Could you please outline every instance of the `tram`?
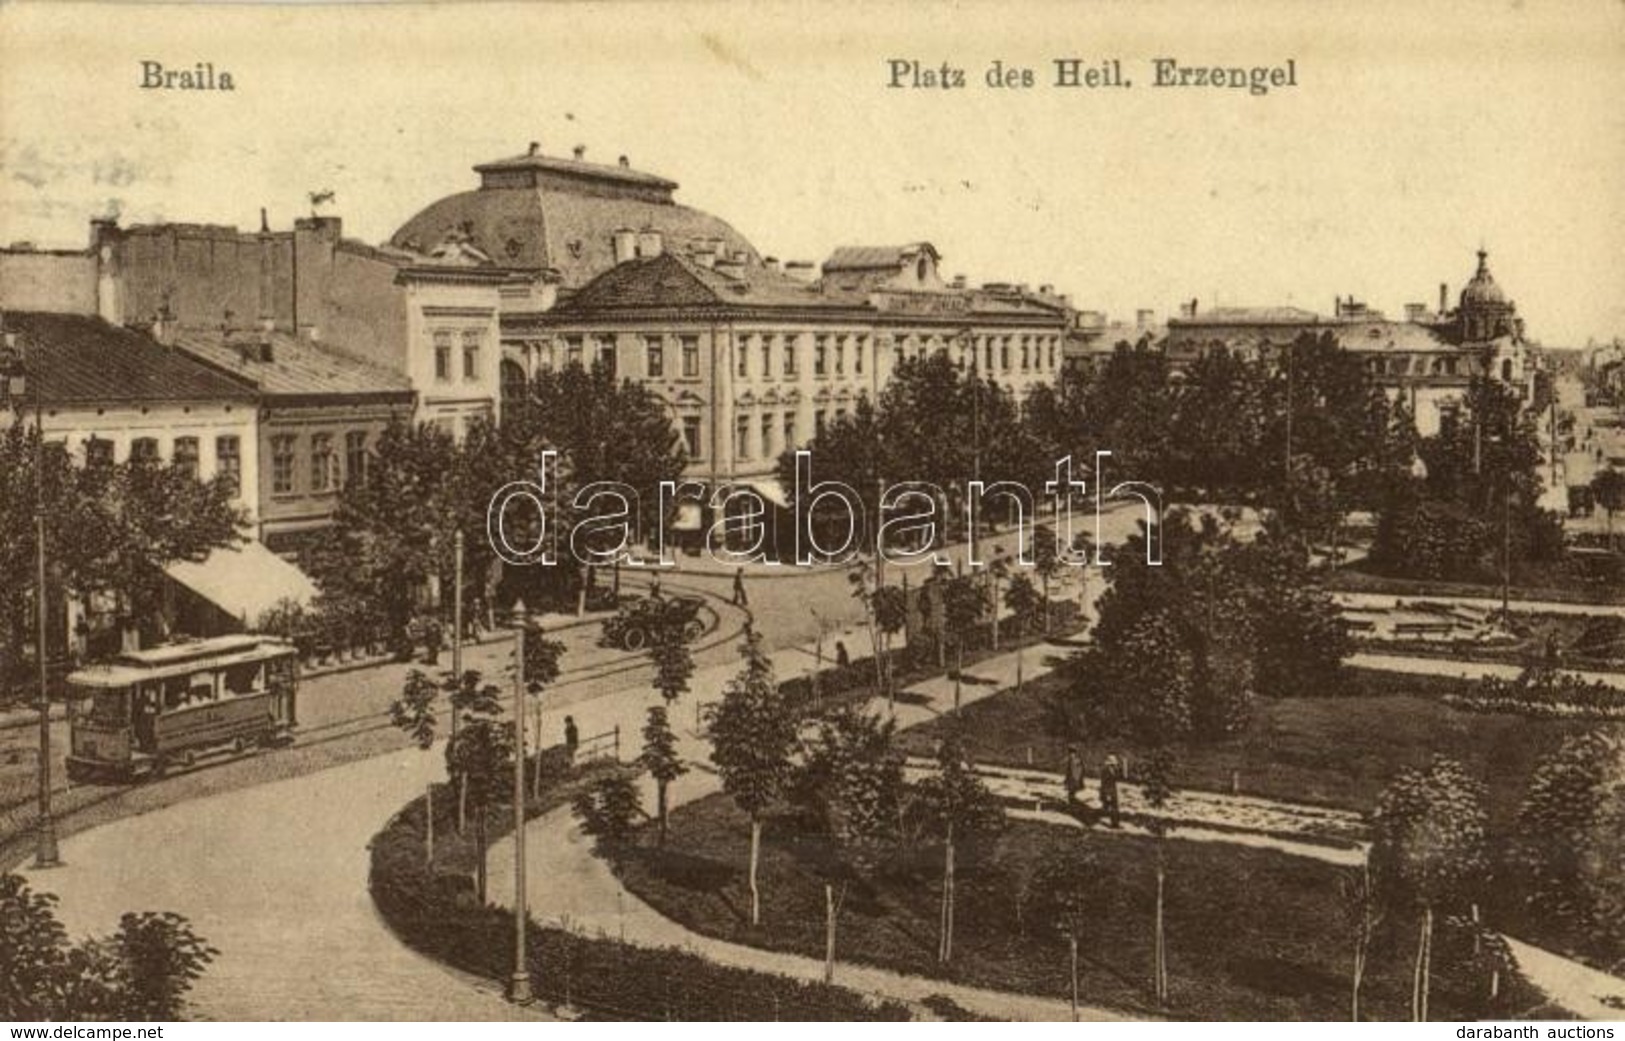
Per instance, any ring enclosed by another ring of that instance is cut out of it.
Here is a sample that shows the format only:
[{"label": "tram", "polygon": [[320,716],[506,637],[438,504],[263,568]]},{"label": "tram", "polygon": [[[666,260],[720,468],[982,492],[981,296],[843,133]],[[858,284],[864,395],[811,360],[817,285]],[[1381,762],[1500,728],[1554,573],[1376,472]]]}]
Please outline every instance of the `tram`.
[{"label": "tram", "polygon": [[121,655],[110,662],[80,669],[66,677],[70,711],[70,754],[65,762],[71,779],[113,778],[126,781],[163,775],[170,768],[189,768],[198,758],[221,752],[241,753],[253,748],[290,740],[297,720],[298,655],[293,645],[260,636],[236,635],[176,643]]}]

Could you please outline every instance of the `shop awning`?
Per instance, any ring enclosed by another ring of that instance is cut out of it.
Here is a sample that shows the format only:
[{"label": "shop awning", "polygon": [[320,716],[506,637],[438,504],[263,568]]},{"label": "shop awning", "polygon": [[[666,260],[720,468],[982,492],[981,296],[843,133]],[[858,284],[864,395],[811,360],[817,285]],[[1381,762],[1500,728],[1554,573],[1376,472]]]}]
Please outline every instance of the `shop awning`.
[{"label": "shop awning", "polygon": [[286,600],[309,606],[317,594],[316,586],[303,572],[255,540],[235,546],[213,550],[202,562],[180,561],[165,567],[168,577],[218,607],[251,629],[266,612]]},{"label": "shop awning", "polygon": [[788,508],[790,504],[789,498],[781,484],[774,478],[760,478],[737,482],[735,487],[748,488],[756,492],[765,502],[781,508]]}]

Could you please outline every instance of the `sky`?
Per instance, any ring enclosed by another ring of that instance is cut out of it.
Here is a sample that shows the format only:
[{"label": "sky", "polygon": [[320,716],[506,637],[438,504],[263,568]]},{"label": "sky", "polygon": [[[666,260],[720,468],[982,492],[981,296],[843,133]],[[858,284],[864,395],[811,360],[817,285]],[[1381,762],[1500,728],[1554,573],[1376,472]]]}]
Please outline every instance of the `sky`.
[{"label": "sky", "polygon": [[[261,206],[279,229],[309,210],[307,193],[331,188],[347,235],[378,243],[432,200],[476,186],[473,164],[523,152],[531,140],[558,156],[584,144],[588,160],[631,163],[679,182],[678,200],[726,218],[766,255],[820,261],[837,245],[932,241],[948,275],[1056,286],[1079,306],[1131,320],[1135,309],[1288,304],[1325,313],[1348,294],[1397,316],[1407,301],[1435,303],[1441,281],[1455,299],[1481,246],[1537,341],[1571,347],[1625,333],[1625,2],[1613,0],[1327,4],[1311,0],[885,4],[612,3],[287,5],[84,4],[0,1],[0,242],[82,246],[90,217],[116,213],[124,224],[169,220],[257,226]],[[1298,85],[1259,97],[1240,90],[1151,87],[1153,58],[1236,67],[1294,62]],[[234,92],[141,90],[142,61],[231,72]],[[1064,90],[1053,87],[1055,58],[1118,59],[1134,87]],[[964,90],[888,88],[892,59],[965,69]],[[987,88],[984,74],[992,61],[1035,70],[1033,89]]]}]

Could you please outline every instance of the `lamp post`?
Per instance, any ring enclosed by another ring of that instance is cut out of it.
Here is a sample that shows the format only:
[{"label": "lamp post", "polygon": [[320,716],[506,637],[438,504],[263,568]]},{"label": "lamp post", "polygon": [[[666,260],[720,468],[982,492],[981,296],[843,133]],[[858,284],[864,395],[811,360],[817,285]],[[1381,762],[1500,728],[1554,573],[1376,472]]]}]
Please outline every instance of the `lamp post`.
[{"label": "lamp post", "polygon": [[[36,432],[34,443],[35,523],[37,567],[37,639],[39,736],[38,811],[36,834],[35,868],[59,866],[60,860],[55,823],[51,803],[51,757],[49,671],[47,659],[48,607],[44,489],[43,412],[37,377],[32,385]],[[23,414],[24,400],[29,394],[29,375],[18,347],[16,333],[4,329],[0,350],[0,376],[4,381],[4,396],[20,418]]]},{"label": "lamp post", "polygon": [[508,997],[513,1004],[526,1005],[533,1000],[528,967],[526,944],[527,908],[525,827],[525,716],[524,709],[525,687],[525,658],[529,618],[524,603],[521,599],[515,603],[515,683],[513,716],[515,755],[513,784],[515,871],[515,894],[513,903],[515,920],[515,953]]}]

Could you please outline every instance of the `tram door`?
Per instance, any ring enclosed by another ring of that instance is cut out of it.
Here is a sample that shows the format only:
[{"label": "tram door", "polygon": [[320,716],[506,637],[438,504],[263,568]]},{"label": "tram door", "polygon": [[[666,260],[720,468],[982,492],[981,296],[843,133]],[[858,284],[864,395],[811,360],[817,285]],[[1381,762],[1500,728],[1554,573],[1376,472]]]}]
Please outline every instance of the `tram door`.
[{"label": "tram door", "polygon": [[136,746],[140,751],[150,754],[156,754],[156,721],[160,712],[159,694],[156,686],[151,684],[140,684],[133,689],[134,699],[132,717]]}]

